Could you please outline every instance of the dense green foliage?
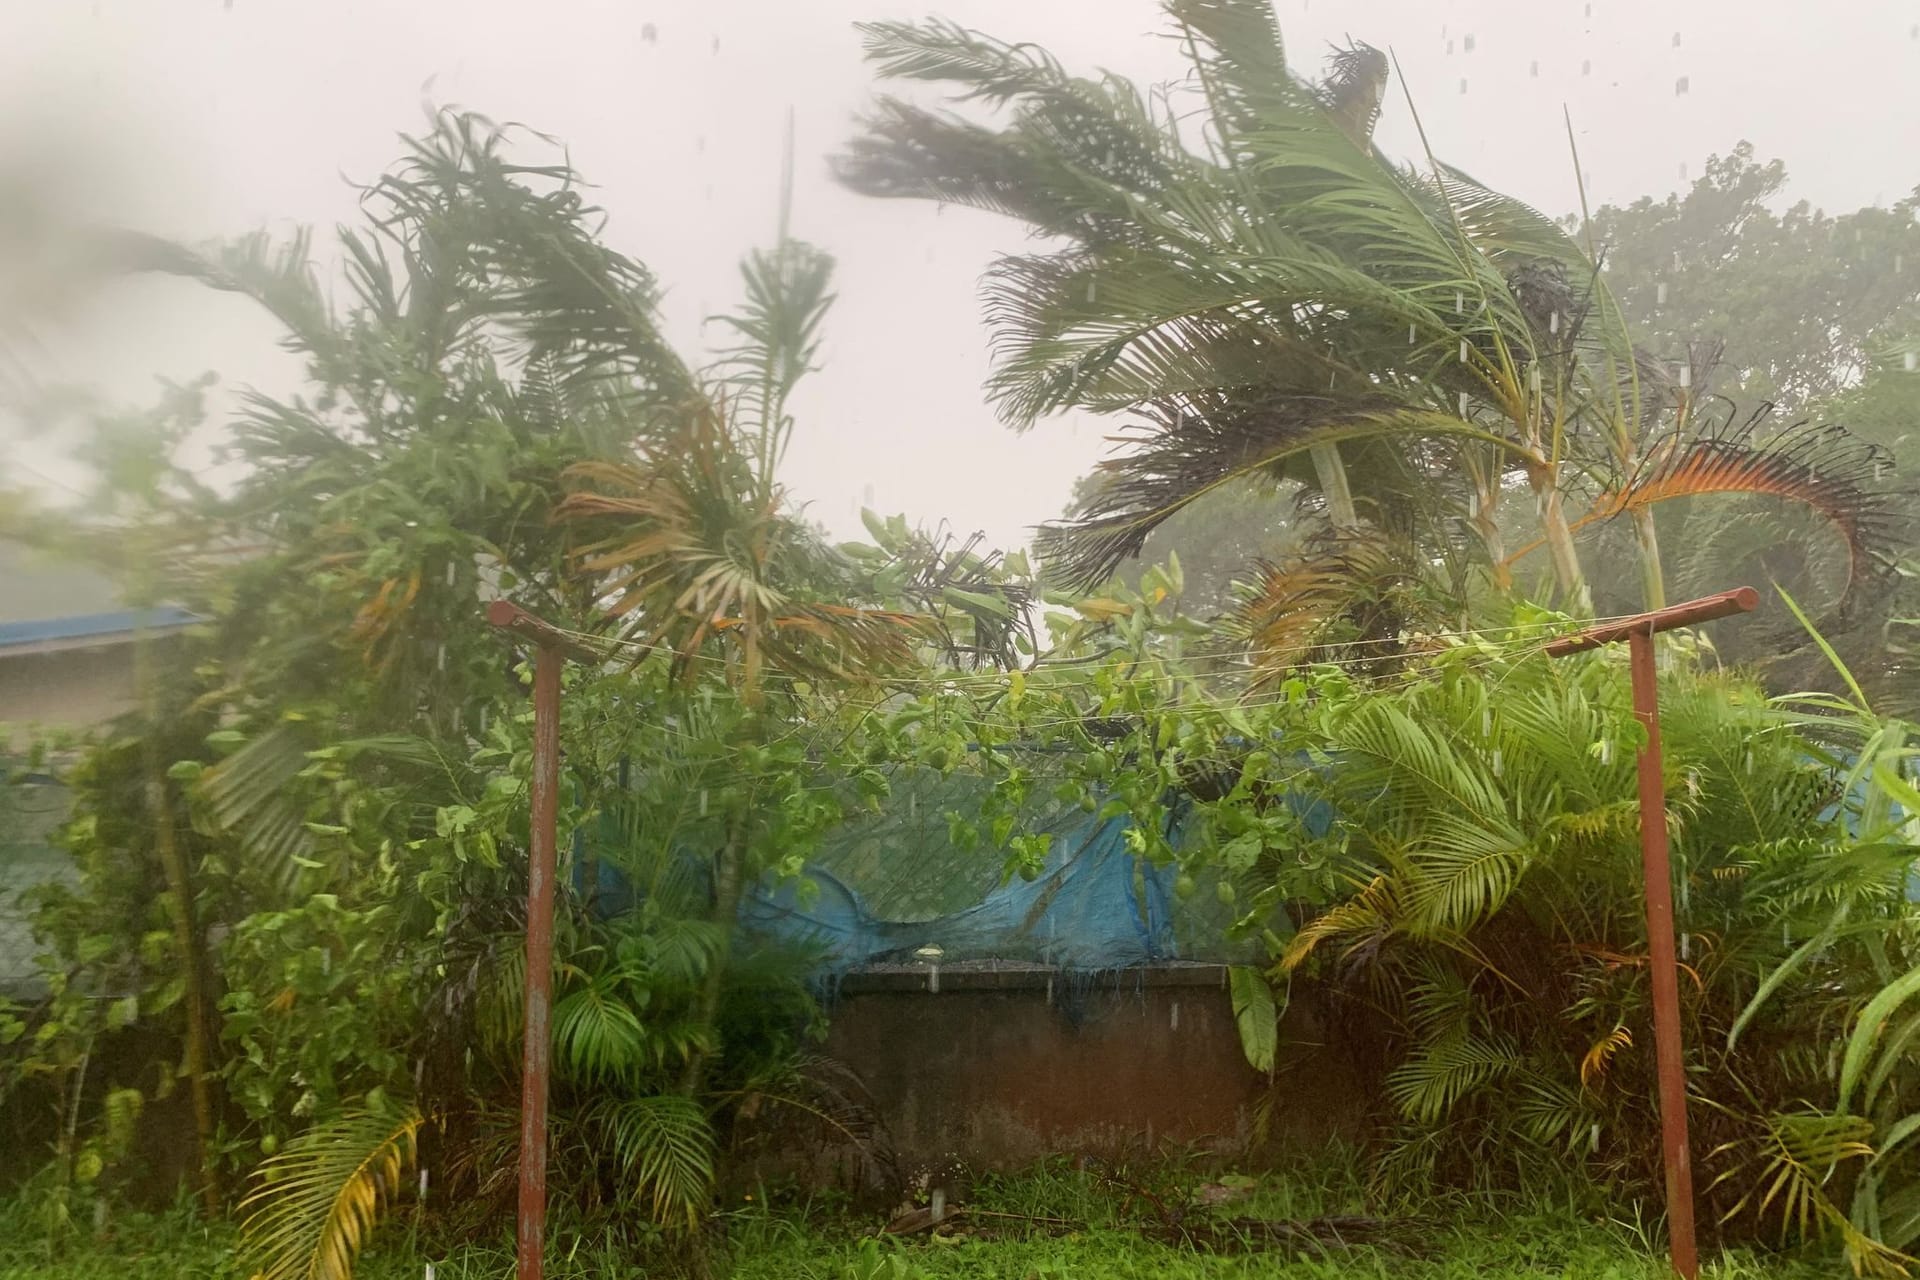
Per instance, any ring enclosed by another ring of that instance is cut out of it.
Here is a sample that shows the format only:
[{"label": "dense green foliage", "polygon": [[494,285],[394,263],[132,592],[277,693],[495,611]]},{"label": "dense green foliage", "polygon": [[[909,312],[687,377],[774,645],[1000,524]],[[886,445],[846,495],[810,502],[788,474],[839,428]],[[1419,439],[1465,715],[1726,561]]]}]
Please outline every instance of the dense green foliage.
[{"label": "dense green foliage", "polygon": [[[1342,52],[1322,85],[1293,74],[1265,0],[1170,0],[1212,128],[1190,147],[1165,103],[1116,78],[1074,78],[1043,52],[932,22],[867,29],[886,75],[945,83],[1004,112],[992,126],[890,102],[848,159],[848,180],[876,193],[964,200],[1024,219],[1057,243],[1000,265],[990,299],[1003,357],[991,391],[1017,426],[1069,404],[1141,416],[1146,432],[1045,542],[1043,568],[870,515],[870,542],[830,546],[779,484],[793,389],[815,362],[832,297],[830,258],[786,237],[747,258],[723,350],[703,365],[663,341],[650,272],[610,248],[566,165],[522,163],[526,137],[446,114],[365,194],[366,224],[338,235],[340,305],[299,237],[197,250],[126,236],[124,256],[260,302],[308,364],[301,395],[247,397],[226,435],[238,479],[217,492],[174,460],[204,417],[203,383],[174,388],[152,412],[102,418],[85,450],[102,484],[91,519],[19,526],[117,573],[133,601],[181,601],[207,620],[172,646],[140,645],[140,705],[72,761],[74,883],[37,894],[47,994],[3,1015],[5,1101],[38,1115],[46,1162],[20,1196],[46,1258],[87,1266],[91,1217],[174,1182],[242,1220],[244,1266],[271,1276],[416,1266],[376,1232],[394,1213],[485,1269],[516,1180],[531,743],[526,655],[479,622],[484,600],[511,599],[571,634],[564,702],[549,1184],[559,1220],[604,1256],[713,1263],[731,1231],[740,1273],[855,1277],[1246,1272],[1141,1242],[1072,1175],[988,1189],[982,1207],[1031,1200],[1092,1225],[1079,1236],[885,1251],[714,1200],[729,1161],[757,1144],[830,1133],[860,1149],[867,1192],[901,1190],[847,1067],[819,1059],[809,956],[746,943],[736,924],[748,889],[794,881],[833,831],[912,774],[965,775],[977,807],[944,814],[951,850],[1014,878],[1043,871],[1051,837],[1021,824],[1035,796],[1126,823],[1127,852],[1218,901],[1234,944],[1266,961],[1230,975],[1230,1001],[1251,1064],[1272,1071],[1291,983],[1316,981],[1333,1002],[1332,1048],[1372,1088],[1378,1130],[1342,1206],[1432,1206],[1461,1191],[1522,1206],[1506,1240],[1460,1231],[1428,1273],[1642,1274],[1617,1228],[1531,1232],[1542,1186],[1565,1187],[1570,1212],[1655,1204],[1658,1180],[1631,718],[1618,654],[1548,660],[1541,647],[1603,601],[1774,563],[1723,519],[1663,559],[1653,511],[1675,497],[1786,498],[1812,507],[1799,575],[1868,583],[1905,518],[1881,482],[1909,454],[1903,330],[1833,337],[1833,326],[1894,324],[1876,285],[1847,265],[1822,351],[1803,351],[1806,326],[1754,324],[1740,379],[1844,402],[1868,435],[1739,432],[1700,415],[1697,384],[1635,344],[1683,337],[1712,310],[1636,330],[1645,264],[1626,254],[1594,284],[1594,251],[1547,219],[1435,161],[1403,169],[1371,143],[1386,63],[1365,45]],[[1894,662],[1851,673],[1861,625],[1825,640],[1784,595],[1768,609],[1841,695],[1790,695],[1720,661],[1703,635],[1664,641],[1668,777],[1701,1198],[1722,1240],[1844,1251],[1858,1272],[1897,1275],[1920,1236],[1920,915],[1907,895],[1920,802]],[[1897,255],[1906,224],[1764,212],[1778,176],[1736,154],[1679,203],[1603,213],[1610,234],[1759,236],[1713,254],[1745,268],[1779,240],[1808,290],[1845,228],[1884,230]],[[1208,586],[1190,588],[1179,560],[1076,594],[1182,523],[1209,542]],[[1297,497],[1311,520],[1206,524],[1230,486]],[[1632,574],[1589,572],[1573,534],[1619,517],[1637,543]],[[1219,580],[1241,549],[1264,556],[1252,604],[1221,626]],[[1534,535],[1550,550],[1553,612],[1517,590]]]}]

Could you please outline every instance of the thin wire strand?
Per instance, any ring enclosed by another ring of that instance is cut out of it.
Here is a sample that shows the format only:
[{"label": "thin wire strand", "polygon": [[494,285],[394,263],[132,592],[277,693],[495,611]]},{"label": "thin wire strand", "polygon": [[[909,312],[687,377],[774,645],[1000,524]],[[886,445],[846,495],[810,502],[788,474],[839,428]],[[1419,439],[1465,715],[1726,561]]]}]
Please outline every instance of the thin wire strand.
[{"label": "thin wire strand", "polygon": [[[1037,672],[1066,668],[1066,661],[1051,665],[1043,658],[1030,667],[907,676],[877,677],[875,682],[890,688],[936,687],[951,688],[971,684],[1001,688],[1012,671]],[[1304,656],[1330,647],[1324,644],[1305,644],[1282,649],[1263,650],[1259,656],[1247,655],[1170,654],[1136,659],[1142,663],[1199,656],[1211,661],[1235,661],[1253,671],[1284,665],[1283,659]],[[644,658],[662,650],[642,642],[610,638],[554,625],[552,630],[585,648],[596,650],[610,661],[622,651],[639,650]],[[1430,640],[1464,640],[1486,639],[1508,633],[1543,632],[1554,624],[1542,622],[1470,629],[1418,632],[1420,638]],[[1399,636],[1341,642],[1338,647],[1345,650],[1407,644]],[[709,654],[673,652],[673,660],[735,666],[736,659]],[[1642,615],[1638,612],[1583,619],[1581,629],[1623,622]],[[1546,642],[1564,637],[1564,632],[1554,632],[1545,637]]]}]

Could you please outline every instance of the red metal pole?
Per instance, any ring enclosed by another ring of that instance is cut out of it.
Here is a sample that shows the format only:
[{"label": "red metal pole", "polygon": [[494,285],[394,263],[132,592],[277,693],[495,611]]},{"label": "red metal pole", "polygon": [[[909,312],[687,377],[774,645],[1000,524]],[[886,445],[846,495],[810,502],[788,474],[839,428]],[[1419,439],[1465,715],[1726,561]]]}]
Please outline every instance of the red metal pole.
[{"label": "red metal pole", "polygon": [[525,991],[522,1120],[520,1151],[516,1276],[520,1280],[542,1280],[546,1207],[545,1180],[550,1043],[549,1026],[556,865],[560,687],[564,655],[554,645],[542,644],[536,648]]},{"label": "red metal pole", "polygon": [[1693,1280],[1698,1274],[1682,1041],[1669,848],[1653,637],[1656,624],[1650,621],[1628,635],[1634,710],[1647,735],[1637,761],[1643,871],[1656,1058],[1672,1266],[1686,1280]]}]

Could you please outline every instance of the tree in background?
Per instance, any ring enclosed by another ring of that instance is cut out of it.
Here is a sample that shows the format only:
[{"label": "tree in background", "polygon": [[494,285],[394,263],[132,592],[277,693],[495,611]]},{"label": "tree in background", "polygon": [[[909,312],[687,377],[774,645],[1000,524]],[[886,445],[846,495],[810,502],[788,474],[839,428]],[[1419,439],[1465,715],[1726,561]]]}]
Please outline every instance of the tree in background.
[{"label": "tree in background", "polygon": [[1589,231],[1598,245],[1607,284],[1638,340],[1661,356],[1677,359],[1703,343],[1723,346],[1713,389],[1746,402],[1771,401],[1796,414],[1827,409],[1836,395],[1858,384],[1872,363],[1875,341],[1911,307],[1920,291],[1920,194],[1832,216],[1803,200],[1779,209],[1789,179],[1782,161],[1757,162],[1751,144],[1742,142],[1725,156],[1709,156],[1703,174],[1683,192],[1594,210]]},{"label": "tree in background", "polygon": [[[1920,511],[1900,483],[1920,470],[1915,434],[1920,423],[1920,196],[1831,216],[1803,201],[1779,208],[1789,177],[1780,161],[1759,162],[1744,141],[1727,155],[1709,157],[1704,174],[1682,193],[1596,210],[1590,222],[1609,286],[1639,341],[1665,357],[1691,360],[1704,373],[1695,390],[1737,402],[1743,412],[1763,402],[1779,402],[1781,417],[1837,423],[1876,451],[1868,464],[1881,488],[1896,491],[1883,508],[1884,545],[1905,549],[1920,539]],[[1667,543],[1682,549],[1673,562],[1677,586],[1695,595],[1738,581],[1776,582],[1827,616],[1824,632],[1871,691],[1903,715],[1920,708],[1907,618],[1920,612],[1911,565],[1898,565],[1875,592],[1849,593],[1848,547],[1820,522],[1756,500],[1735,497],[1706,505],[1664,508],[1658,517]],[[1773,684],[1795,688],[1831,680],[1827,660],[1788,619],[1777,618],[1730,635],[1726,657],[1766,662]],[[1595,591],[1605,608],[1631,607],[1633,582],[1617,558],[1596,560]]]}]

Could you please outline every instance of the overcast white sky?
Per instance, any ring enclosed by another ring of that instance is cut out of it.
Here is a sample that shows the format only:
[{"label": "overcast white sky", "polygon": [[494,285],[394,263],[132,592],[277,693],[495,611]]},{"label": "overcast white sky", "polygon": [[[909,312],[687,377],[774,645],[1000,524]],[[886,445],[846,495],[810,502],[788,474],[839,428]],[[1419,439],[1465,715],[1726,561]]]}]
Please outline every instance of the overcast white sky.
[{"label": "overcast white sky", "polygon": [[[1072,481],[1102,452],[1103,422],[1064,419],[1019,437],[997,424],[979,392],[988,362],[975,285],[994,253],[1021,246],[1016,227],[961,210],[860,199],[832,185],[825,167],[873,90],[853,21],[938,14],[1003,37],[1041,42],[1074,68],[1102,67],[1156,82],[1183,70],[1150,0],[305,0],[0,0],[0,147],[49,136],[96,166],[82,190],[97,216],[188,239],[354,219],[356,198],[343,179],[370,179],[396,156],[395,132],[419,126],[424,101],[465,106],[559,136],[611,214],[610,241],[651,264],[668,288],[667,316],[690,347],[701,315],[729,304],[738,256],[773,234],[785,111],[797,114],[796,232],[838,255],[840,302],[830,322],[826,364],[795,404],[801,422],[785,478],[818,519],[852,536],[860,501],[1014,544],[1063,505]],[[1305,64],[1349,34],[1395,52],[1437,151],[1494,185],[1557,212],[1577,201],[1560,110],[1570,109],[1594,199],[1606,203],[1665,193],[1743,137],[1789,166],[1793,195],[1833,209],[1894,200],[1920,182],[1920,0],[1278,0],[1291,50]],[[218,371],[225,384],[290,390],[297,370],[248,305],[168,281],[118,287],[49,339],[44,377],[95,384],[124,401],[149,401],[155,377]],[[7,478],[37,483],[76,479],[44,441],[0,440]],[[1389,150],[1412,149],[1411,119],[1396,89],[1380,129]]]}]

